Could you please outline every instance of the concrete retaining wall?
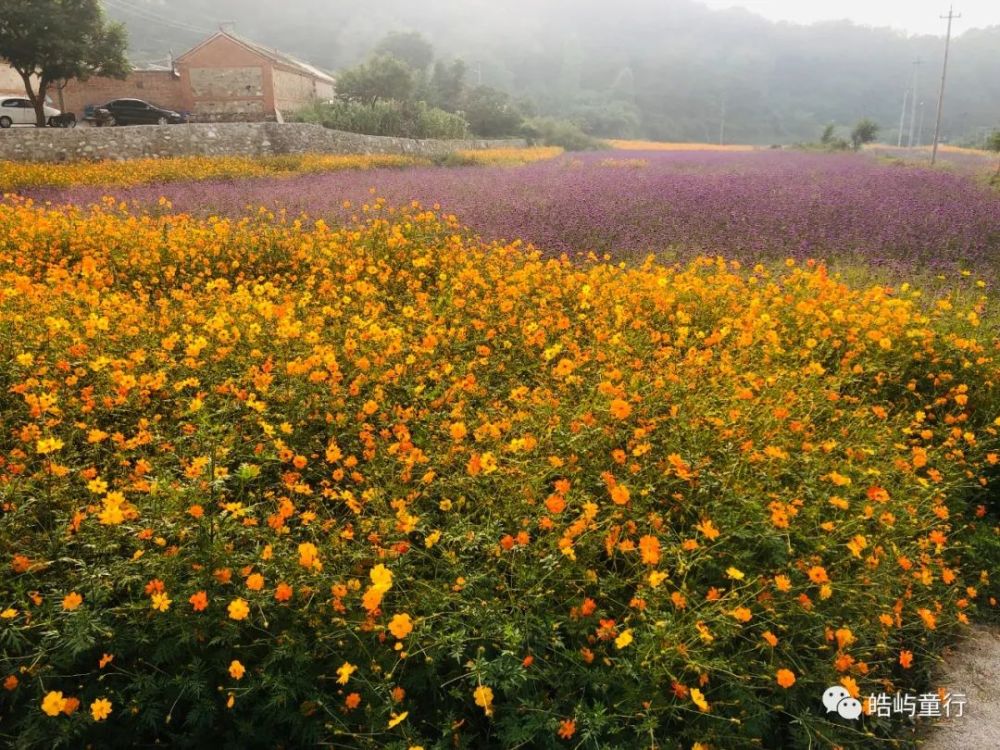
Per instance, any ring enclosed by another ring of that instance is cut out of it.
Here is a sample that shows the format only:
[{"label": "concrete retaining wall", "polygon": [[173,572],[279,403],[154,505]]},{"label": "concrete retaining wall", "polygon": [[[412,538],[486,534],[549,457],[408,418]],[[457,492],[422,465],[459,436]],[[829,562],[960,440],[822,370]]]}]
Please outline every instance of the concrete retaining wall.
[{"label": "concrete retaining wall", "polygon": [[13,128],[0,131],[0,160],[18,161],[57,162],[89,160],[117,160],[148,157],[156,158],[199,155],[264,155],[306,153],[388,153],[432,157],[445,155],[459,149],[474,149],[525,146],[524,140],[473,140],[457,141],[419,140],[365,135],[332,130],[314,124],[294,123],[194,123],[185,125],[108,127],[98,128],[81,126],[74,129],[57,129]]}]

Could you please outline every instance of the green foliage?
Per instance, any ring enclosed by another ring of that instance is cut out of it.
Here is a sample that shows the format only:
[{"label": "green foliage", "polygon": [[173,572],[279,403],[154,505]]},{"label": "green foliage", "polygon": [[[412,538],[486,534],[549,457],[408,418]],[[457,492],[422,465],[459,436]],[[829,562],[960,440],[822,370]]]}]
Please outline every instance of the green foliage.
[{"label": "green foliage", "polygon": [[374,106],[379,100],[396,100],[400,101],[409,99],[414,87],[413,73],[406,63],[390,55],[375,55],[360,65],[341,71],[337,79],[337,97],[348,102],[361,102]]},{"label": "green foliage", "polygon": [[432,105],[453,113],[462,108],[466,88],[465,79],[467,71],[467,64],[461,59],[456,58],[450,64],[439,60],[435,63],[433,72],[429,84],[428,100]]},{"label": "green foliage", "polygon": [[[994,130],[987,140],[986,149],[1000,154],[1000,130]],[[1000,162],[998,162],[997,170],[993,176],[992,181],[994,183],[1000,183]]]},{"label": "green foliage", "polygon": [[295,113],[294,117],[299,121],[317,123],[332,129],[372,135],[415,138],[460,139],[468,136],[468,124],[461,116],[428,105],[422,102],[379,101],[372,105],[357,102],[337,100],[332,102],[319,103]]},{"label": "green foliage", "polygon": [[106,22],[99,0],[5,0],[0,6],[0,60],[6,60],[22,77],[27,95],[35,108],[38,127],[45,126],[44,104],[47,91],[51,85],[73,79],[83,80],[91,76],[124,78],[130,69],[125,56],[127,43],[124,25]]},{"label": "green foliage", "polygon": [[570,119],[579,125],[580,129],[587,134],[600,137],[629,139],[639,135],[641,128],[639,114],[634,105],[618,100],[605,101],[593,96],[588,101],[579,103],[572,108]]},{"label": "green foliage", "polygon": [[414,71],[423,71],[427,69],[434,59],[434,48],[420,32],[394,32],[383,37],[375,47],[375,55],[389,55],[405,63]]},{"label": "green foliage", "polygon": [[551,117],[536,117],[526,122],[521,132],[529,141],[541,143],[548,146],[557,146],[569,151],[597,150],[603,146],[601,141],[583,132],[578,125],[570,121]]},{"label": "green foliage", "polygon": [[489,86],[478,86],[468,91],[463,100],[463,112],[472,132],[478,136],[489,138],[507,136],[516,133],[523,123],[523,115],[508,93]]},{"label": "green foliage", "polygon": [[879,126],[875,122],[868,118],[862,118],[855,126],[851,134],[851,146],[856,152],[865,144],[872,142],[876,139],[879,130]]}]

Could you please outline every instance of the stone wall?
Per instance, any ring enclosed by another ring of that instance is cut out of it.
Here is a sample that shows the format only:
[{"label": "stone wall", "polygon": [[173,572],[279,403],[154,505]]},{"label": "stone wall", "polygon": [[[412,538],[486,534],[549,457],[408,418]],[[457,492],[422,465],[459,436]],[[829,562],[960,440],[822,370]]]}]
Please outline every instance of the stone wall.
[{"label": "stone wall", "polygon": [[307,153],[391,153],[430,157],[443,156],[456,150],[524,146],[524,140],[478,140],[456,141],[421,140],[364,135],[326,129],[319,125],[299,123],[194,123],[183,125],[111,127],[99,128],[81,126],[74,129],[34,128],[13,128],[0,131],[0,160],[54,162],[204,155],[265,155]]}]

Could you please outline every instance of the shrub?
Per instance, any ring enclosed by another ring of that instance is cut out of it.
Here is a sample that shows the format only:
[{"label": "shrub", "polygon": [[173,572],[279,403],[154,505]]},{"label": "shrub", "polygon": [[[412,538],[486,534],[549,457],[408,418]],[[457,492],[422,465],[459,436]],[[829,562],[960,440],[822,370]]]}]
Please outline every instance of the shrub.
[{"label": "shrub", "polygon": [[0,584],[0,737],[14,746],[187,746],[524,747],[605,746],[809,747],[816,741],[862,749],[894,729],[884,719],[830,720],[819,698],[831,683],[858,694],[922,687],[941,645],[988,592],[988,573],[963,555],[970,532],[989,533],[975,512],[983,469],[997,463],[997,342],[960,298],[925,307],[912,289],[853,288],[811,263],[772,271],[704,257],[686,268],[545,257],[518,244],[488,246],[464,237],[455,223],[417,209],[391,214],[374,203],[368,224],[333,230],[321,222],[211,219],[0,205],[0,546],[6,558]]},{"label": "shrub", "polygon": [[540,117],[529,120],[522,129],[523,135],[531,141],[536,141],[548,146],[555,146],[570,151],[596,150],[605,146],[603,142],[586,134],[575,124],[569,121],[550,117]]},{"label": "shrub", "polygon": [[522,113],[507,93],[491,87],[481,85],[465,92],[462,103],[463,113],[469,123],[471,131],[478,136],[488,138],[504,137],[516,134],[524,120]]},{"label": "shrub", "polygon": [[380,101],[373,105],[336,100],[332,102],[318,103],[297,113],[295,120],[317,123],[332,129],[372,135],[414,138],[459,139],[468,137],[468,124],[461,116],[430,107],[422,102],[410,102]]}]

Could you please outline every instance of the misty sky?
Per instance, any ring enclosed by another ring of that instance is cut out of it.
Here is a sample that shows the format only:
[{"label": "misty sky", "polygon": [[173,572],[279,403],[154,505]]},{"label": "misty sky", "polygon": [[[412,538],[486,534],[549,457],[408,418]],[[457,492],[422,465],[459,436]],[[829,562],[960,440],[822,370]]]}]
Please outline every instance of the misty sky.
[{"label": "misty sky", "polygon": [[[948,11],[948,0],[841,0],[835,2],[820,2],[816,0],[700,0],[712,8],[742,7],[772,20],[808,23],[846,18],[858,24],[876,26],[890,26],[910,33],[944,35],[947,23],[938,17]],[[968,29],[1000,24],[1000,0],[956,0],[954,12],[962,14],[962,18],[953,22],[953,33],[959,34]]]}]

